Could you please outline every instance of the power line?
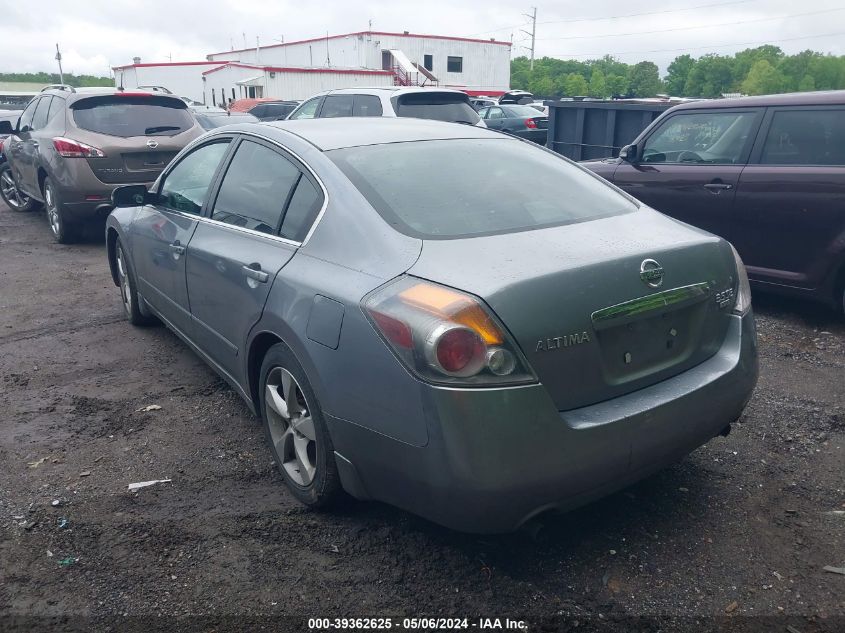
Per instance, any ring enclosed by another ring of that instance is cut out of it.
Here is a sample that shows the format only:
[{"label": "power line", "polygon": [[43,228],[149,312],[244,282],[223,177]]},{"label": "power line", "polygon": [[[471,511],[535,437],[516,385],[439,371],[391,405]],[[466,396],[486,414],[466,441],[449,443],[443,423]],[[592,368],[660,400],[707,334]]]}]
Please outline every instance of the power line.
[{"label": "power line", "polygon": [[638,35],[663,33],[729,26],[754,23],[815,15],[845,10],[845,6],[839,8],[794,14],[789,15],[777,16],[741,21],[737,21],[715,24],[698,25],[658,30],[632,32],[624,33],[572,36],[549,38],[538,38],[542,41],[591,39]]},{"label": "power line", "polygon": [[668,49],[659,49],[630,51],[591,53],[558,53],[552,55],[557,58],[598,58],[608,55],[615,56],[665,52],[685,52],[693,50],[700,50],[741,46],[774,45],[784,42],[825,37],[831,37],[845,35],[845,32],[830,33],[789,38],[782,38],[778,40],[767,40],[752,42],[739,42],[727,44],[701,46],[699,47],[688,47]]},{"label": "power line", "polygon": [[[603,21],[634,17],[668,14],[689,11],[699,9],[749,3],[759,0],[731,0],[727,2],[712,3],[677,9],[672,9],[621,15],[602,17],[585,17],[560,20],[538,22],[538,24],[546,24],[567,23],[591,21]],[[500,28],[469,34],[469,37],[504,31],[521,27],[532,23],[529,21]]]},{"label": "power line", "polygon": [[537,8],[533,6],[533,14],[522,14],[532,19],[532,30],[529,34],[527,31],[521,31],[531,37],[530,57],[530,70],[533,71],[535,54],[536,33],[537,15]]},{"label": "power line", "polygon": [[604,17],[588,17],[551,21],[540,22],[540,24],[571,23],[575,22],[596,21],[602,21],[645,16],[658,15],[682,12],[698,9],[743,4],[758,0],[733,0],[726,2],[714,3],[694,6],[678,9],[672,9],[657,11],[628,14]]}]

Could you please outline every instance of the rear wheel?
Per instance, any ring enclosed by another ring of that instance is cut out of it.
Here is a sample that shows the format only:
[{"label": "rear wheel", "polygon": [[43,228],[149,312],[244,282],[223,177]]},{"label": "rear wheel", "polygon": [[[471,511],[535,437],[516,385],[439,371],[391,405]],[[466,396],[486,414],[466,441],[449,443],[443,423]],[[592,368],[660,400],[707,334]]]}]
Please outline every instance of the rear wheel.
[{"label": "rear wheel", "polygon": [[61,244],[65,244],[72,243],[76,237],[76,228],[73,224],[67,217],[67,213],[62,204],[57,190],[49,177],[44,180],[43,188],[45,209],[50,227],[55,241]]},{"label": "rear wheel", "polygon": [[19,190],[13,176],[10,165],[5,161],[0,167],[0,195],[4,201],[12,210],[21,212],[30,211],[36,208],[37,204],[34,200]]},{"label": "rear wheel", "polygon": [[340,497],[341,488],[331,440],[315,395],[300,365],[284,344],[276,344],[268,350],[263,362],[260,374],[260,397],[261,413],[266,438],[275,462],[292,494],[303,504],[313,507],[328,507]]}]

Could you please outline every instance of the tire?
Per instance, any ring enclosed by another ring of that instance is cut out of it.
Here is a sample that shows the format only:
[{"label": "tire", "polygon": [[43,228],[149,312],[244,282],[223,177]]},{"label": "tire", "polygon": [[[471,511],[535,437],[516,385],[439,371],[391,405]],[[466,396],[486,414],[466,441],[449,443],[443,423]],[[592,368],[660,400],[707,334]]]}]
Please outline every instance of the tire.
[{"label": "tire", "polygon": [[47,215],[48,222],[55,241],[60,244],[66,244],[73,243],[77,237],[75,225],[67,218],[67,213],[63,206],[58,193],[51,179],[46,177],[43,184],[44,204]]},{"label": "tire", "polygon": [[135,276],[119,238],[115,244],[115,264],[124,312],[128,321],[133,325],[138,326],[148,325],[154,322],[154,318],[146,314],[141,303],[143,299],[138,295]]},{"label": "tire", "polygon": [[259,376],[260,414],[270,452],[289,490],[304,505],[316,508],[327,508],[337,503],[342,492],[331,440],[317,400],[303,369],[288,348],[282,342],[270,347],[264,358]]},{"label": "tire", "polygon": [[31,211],[37,208],[37,204],[35,200],[23,193],[19,191],[10,167],[9,162],[3,162],[0,166],[0,196],[9,208],[14,211],[21,212]]}]

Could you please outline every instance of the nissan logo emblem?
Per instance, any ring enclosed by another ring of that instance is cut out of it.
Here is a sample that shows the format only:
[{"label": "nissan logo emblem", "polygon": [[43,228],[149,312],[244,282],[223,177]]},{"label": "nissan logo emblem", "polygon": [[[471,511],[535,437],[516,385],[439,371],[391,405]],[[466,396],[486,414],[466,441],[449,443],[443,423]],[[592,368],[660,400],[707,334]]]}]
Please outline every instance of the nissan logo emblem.
[{"label": "nissan logo emblem", "polygon": [[641,263],[640,272],[640,279],[650,287],[656,288],[662,285],[664,276],[664,270],[658,262],[652,259],[646,259]]},{"label": "nissan logo emblem", "polygon": [[151,139],[146,142],[147,147],[151,149],[154,149],[158,147],[158,142],[152,139]]}]

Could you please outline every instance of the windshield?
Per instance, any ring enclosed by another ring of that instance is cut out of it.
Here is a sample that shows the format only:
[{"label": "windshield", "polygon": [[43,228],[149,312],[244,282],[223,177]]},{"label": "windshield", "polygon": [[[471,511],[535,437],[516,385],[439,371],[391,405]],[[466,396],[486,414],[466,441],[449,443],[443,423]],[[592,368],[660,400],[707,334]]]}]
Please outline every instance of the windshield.
[{"label": "windshield", "polygon": [[387,222],[403,233],[425,239],[443,239],[520,231],[584,221],[635,211],[636,204],[595,176],[552,153],[517,140],[503,139],[455,139],[408,142],[348,148],[326,152]]},{"label": "windshield", "polygon": [[403,95],[395,98],[394,104],[397,116],[402,117],[429,119],[452,122],[475,124],[479,121],[479,116],[465,95],[449,93],[422,92]]},{"label": "windshield", "polygon": [[151,136],[173,136],[192,128],[194,123],[185,103],[178,98],[154,96],[108,96],[86,98],[72,104],[73,118],[78,127],[90,131],[118,137]]}]

